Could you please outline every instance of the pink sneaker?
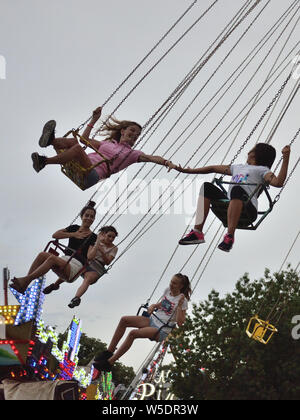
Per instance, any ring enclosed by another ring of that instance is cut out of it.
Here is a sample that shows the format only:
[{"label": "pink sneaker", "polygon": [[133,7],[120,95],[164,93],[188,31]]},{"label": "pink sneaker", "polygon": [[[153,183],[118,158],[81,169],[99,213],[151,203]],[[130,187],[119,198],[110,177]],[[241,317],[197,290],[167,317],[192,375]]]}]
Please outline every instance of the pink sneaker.
[{"label": "pink sneaker", "polygon": [[200,244],[205,242],[204,235],[202,232],[194,231],[196,230],[191,230],[189,234],[188,234],[179,241],[179,244],[182,245],[196,244]]},{"label": "pink sneaker", "polygon": [[231,250],[234,243],[234,239],[232,235],[230,234],[226,234],[224,237],[223,242],[221,242],[218,246],[219,249],[223,251],[228,252]]}]

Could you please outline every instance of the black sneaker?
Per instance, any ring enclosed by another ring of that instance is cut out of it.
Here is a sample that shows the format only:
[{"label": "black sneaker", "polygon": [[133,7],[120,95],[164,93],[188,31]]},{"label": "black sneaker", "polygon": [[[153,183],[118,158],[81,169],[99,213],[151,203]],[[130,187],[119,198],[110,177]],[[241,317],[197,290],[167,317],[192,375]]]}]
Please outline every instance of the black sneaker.
[{"label": "black sneaker", "polygon": [[40,147],[47,147],[52,144],[53,141],[55,137],[54,134],[55,133],[56,121],[54,120],[50,120],[44,125],[42,134],[39,140],[39,143]]},{"label": "black sneaker", "polygon": [[98,362],[103,360],[107,360],[114,355],[113,354],[113,353],[107,350],[105,351],[103,351],[95,356],[94,361],[94,362]]},{"label": "black sneaker", "polygon": [[68,305],[69,308],[73,308],[80,305],[81,301],[82,300],[78,297],[74,297]]},{"label": "black sneaker", "polygon": [[102,372],[110,372],[112,369],[112,365],[107,361],[109,360],[101,360],[92,364],[97,371]]},{"label": "black sneaker", "polygon": [[38,153],[34,152],[31,156],[33,164],[33,167],[36,172],[40,172],[46,165],[46,157],[44,156],[40,156]]},{"label": "black sneaker", "polygon": [[46,295],[51,293],[52,291],[57,290],[58,290],[60,286],[55,284],[56,283],[53,283],[43,289],[43,293]]}]

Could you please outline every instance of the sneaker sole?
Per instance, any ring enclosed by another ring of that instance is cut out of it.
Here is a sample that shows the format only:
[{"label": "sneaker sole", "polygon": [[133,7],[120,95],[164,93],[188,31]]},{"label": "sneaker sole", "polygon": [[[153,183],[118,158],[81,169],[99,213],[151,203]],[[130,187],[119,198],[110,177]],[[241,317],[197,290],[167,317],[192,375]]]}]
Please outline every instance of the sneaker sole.
[{"label": "sneaker sole", "polygon": [[69,308],[73,308],[79,306],[81,302],[74,304],[73,303],[69,303],[68,306]]},{"label": "sneaker sole", "polygon": [[46,147],[50,145],[51,143],[50,138],[54,131],[56,126],[56,121],[54,120],[50,120],[44,125],[42,134],[39,140],[39,146],[42,147]]},{"label": "sneaker sole", "polygon": [[57,290],[60,288],[58,287],[49,287],[52,285],[48,285],[50,286],[45,287],[43,291],[44,294],[47,295],[51,293],[55,290]]},{"label": "sneaker sole", "polygon": [[200,244],[205,243],[205,240],[199,241],[201,240],[196,240],[187,242],[183,241],[180,240],[179,243],[181,245],[187,245]]},{"label": "sneaker sole", "polygon": [[221,247],[219,245],[218,248],[219,249],[225,252],[229,253],[230,252],[232,248],[228,250]]},{"label": "sneaker sole", "polygon": [[32,153],[31,158],[32,158],[33,166],[34,170],[38,173],[42,169],[39,164],[39,157],[38,153],[34,152],[36,153]]}]

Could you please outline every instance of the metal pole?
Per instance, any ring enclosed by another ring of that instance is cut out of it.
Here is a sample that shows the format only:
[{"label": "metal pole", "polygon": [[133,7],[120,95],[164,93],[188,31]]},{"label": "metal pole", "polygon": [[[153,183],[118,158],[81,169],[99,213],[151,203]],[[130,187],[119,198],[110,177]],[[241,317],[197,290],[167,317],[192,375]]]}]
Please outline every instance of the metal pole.
[{"label": "metal pole", "polygon": [[127,389],[124,393],[121,398],[121,400],[123,400],[130,396],[137,386],[143,373],[144,368],[147,367],[152,360],[154,356],[160,347],[162,343],[159,342],[154,348],[151,352],[150,356],[148,357],[146,361],[143,365],[139,370],[137,374]]},{"label": "metal pole", "polygon": [[4,269],[3,267],[3,280],[4,298],[4,305],[7,306],[8,306],[8,281],[9,283],[10,274],[9,270],[6,266]]}]

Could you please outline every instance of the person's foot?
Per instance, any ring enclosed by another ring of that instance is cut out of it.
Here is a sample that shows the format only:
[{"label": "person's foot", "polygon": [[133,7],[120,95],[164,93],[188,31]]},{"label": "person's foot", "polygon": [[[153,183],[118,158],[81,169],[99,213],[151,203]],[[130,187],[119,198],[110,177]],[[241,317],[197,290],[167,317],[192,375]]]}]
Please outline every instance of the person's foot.
[{"label": "person's foot", "polygon": [[[101,364],[102,361],[106,361],[111,357],[113,356],[113,353],[107,350],[106,350],[99,353],[95,356],[93,364],[94,368],[92,379],[93,380],[94,380],[98,379],[101,373],[101,370],[99,364]],[[98,367],[99,365],[99,369]]]},{"label": "person's foot", "polygon": [[56,121],[54,120],[50,120],[44,125],[41,137],[40,136],[39,143],[40,147],[47,147],[52,144],[53,141],[55,137],[54,134],[55,133]]},{"label": "person's foot", "polygon": [[234,239],[232,235],[230,234],[226,234],[224,237],[223,241],[218,245],[218,248],[223,251],[228,252],[232,249],[234,243]]},{"label": "person's foot", "polygon": [[80,305],[81,301],[82,300],[78,297],[74,297],[68,305],[69,308],[73,308]]},{"label": "person's foot", "polygon": [[27,286],[21,282],[19,278],[14,277],[11,281],[10,285],[9,283],[10,288],[11,288],[22,294],[24,294],[27,288]]},{"label": "person's foot", "polygon": [[43,293],[46,295],[51,293],[52,291],[57,290],[58,290],[60,286],[57,284],[53,283],[43,289]]},{"label": "person's foot", "polygon": [[40,156],[38,153],[34,152],[31,156],[33,164],[33,167],[34,169],[37,173],[41,171],[46,165],[46,157],[44,156]]},{"label": "person's foot", "polygon": [[101,371],[106,372],[110,372],[112,370],[112,366],[109,362],[109,361],[104,359],[93,363],[94,369],[95,370],[99,371],[99,375]]},{"label": "person's foot", "polygon": [[113,354],[113,353],[107,350],[103,351],[97,354],[94,359],[94,362],[97,362],[103,360],[107,360],[114,355]]},{"label": "person's foot", "polygon": [[182,245],[196,244],[200,244],[205,242],[204,235],[202,232],[199,232],[195,230],[191,230],[189,234],[188,234],[180,240],[179,239],[179,244]]}]

